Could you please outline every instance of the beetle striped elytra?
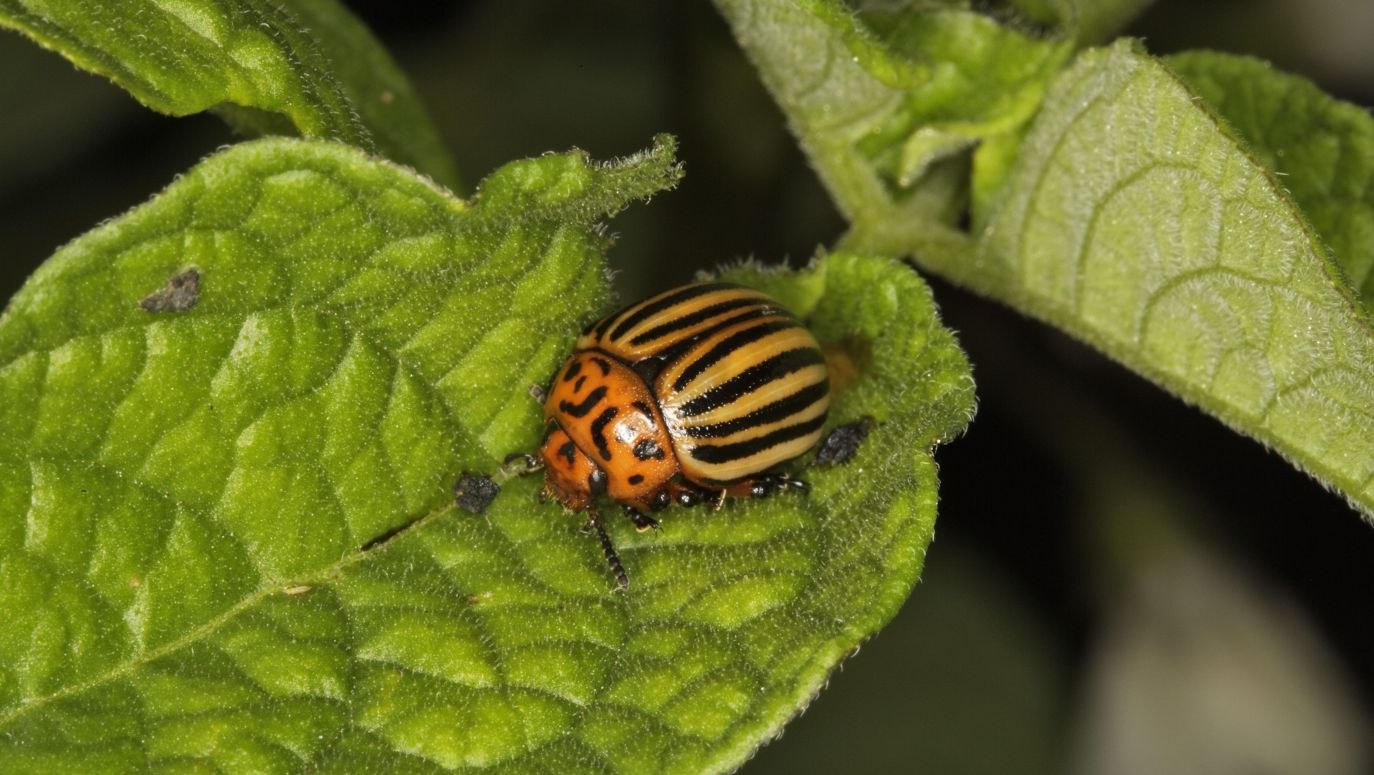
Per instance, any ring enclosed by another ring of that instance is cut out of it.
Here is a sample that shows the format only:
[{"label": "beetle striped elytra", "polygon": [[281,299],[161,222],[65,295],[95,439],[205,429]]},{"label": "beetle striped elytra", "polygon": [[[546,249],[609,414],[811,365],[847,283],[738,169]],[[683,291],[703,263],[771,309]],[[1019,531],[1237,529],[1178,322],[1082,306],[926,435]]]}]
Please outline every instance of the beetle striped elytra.
[{"label": "beetle striped elytra", "polygon": [[771,470],[807,452],[819,441],[829,408],[829,380],[825,358],[812,334],[777,302],[759,291],[724,283],[699,283],[672,289],[632,305],[588,326],[548,387],[545,404],[546,433],[538,456],[545,473],[545,492],[570,509],[587,511],[622,589],[629,581],[594,509],[594,500],[604,495],[618,502],[640,530],[658,526],[645,512],[659,511],[673,502],[687,507],[708,499],[720,504],[726,496],[763,497],[777,490],[806,487],[802,482]]}]

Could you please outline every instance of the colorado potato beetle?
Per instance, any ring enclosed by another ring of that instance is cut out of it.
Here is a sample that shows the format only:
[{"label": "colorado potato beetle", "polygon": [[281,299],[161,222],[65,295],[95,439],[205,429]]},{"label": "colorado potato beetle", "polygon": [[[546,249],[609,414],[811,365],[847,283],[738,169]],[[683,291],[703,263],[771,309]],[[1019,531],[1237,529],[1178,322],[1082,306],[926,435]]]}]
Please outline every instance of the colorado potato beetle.
[{"label": "colorado potato beetle", "polygon": [[805,489],[803,482],[771,470],[807,452],[819,440],[829,407],[829,381],[825,357],[812,334],[776,301],[759,291],[724,283],[699,283],[672,289],[632,305],[586,327],[572,354],[555,374],[545,395],[545,434],[538,458],[530,463],[545,470],[544,492],[569,509],[587,511],[621,589],[629,580],[593,506],[603,495],[619,503],[640,531],[658,526],[648,514],[674,503],[687,507],[708,499],[719,505],[727,497],[761,497],[786,488]]}]

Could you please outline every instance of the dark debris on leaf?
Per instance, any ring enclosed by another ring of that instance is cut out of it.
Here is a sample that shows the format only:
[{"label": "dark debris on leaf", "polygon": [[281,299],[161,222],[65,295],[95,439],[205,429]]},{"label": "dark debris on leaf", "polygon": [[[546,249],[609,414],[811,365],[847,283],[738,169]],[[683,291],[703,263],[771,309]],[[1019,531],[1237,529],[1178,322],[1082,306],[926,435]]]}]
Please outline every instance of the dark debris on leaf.
[{"label": "dark debris on leaf", "polygon": [[853,457],[873,427],[872,418],[865,417],[857,421],[838,426],[831,431],[822,441],[815,459],[815,466],[832,466],[845,464]]},{"label": "dark debris on leaf", "polygon": [[474,474],[463,474],[458,479],[453,488],[456,505],[461,509],[473,514],[482,514],[495,498],[500,490],[500,486],[488,476]]},{"label": "dark debris on leaf", "polygon": [[196,268],[189,268],[173,276],[163,288],[145,297],[138,304],[144,310],[151,313],[168,312],[184,312],[190,310],[197,304],[199,296],[200,274]]}]

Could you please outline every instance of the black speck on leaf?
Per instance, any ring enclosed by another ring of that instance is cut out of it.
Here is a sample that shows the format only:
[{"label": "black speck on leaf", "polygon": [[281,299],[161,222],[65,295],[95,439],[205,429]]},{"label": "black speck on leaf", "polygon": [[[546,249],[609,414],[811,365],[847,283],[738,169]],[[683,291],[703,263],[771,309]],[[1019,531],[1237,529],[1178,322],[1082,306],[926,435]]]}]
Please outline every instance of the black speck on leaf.
[{"label": "black speck on leaf", "polygon": [[814,463],[819,466],[831,466],[844,464],[852,458],[872,428],[873,420],[866,417],[857,421],[838,426],[831,431],[822,441]]},{"label": "black speck on leaf", "polygon": [[193,308],[198,301],[200,280],[199,270],[193,268],[189,268],[173,276],[163,288],[143,298],[139,304],[142,309],[150,313],[171,312],[184,312]]},{"label": "black speck on leaf", "polygon": [[459,477],[453,488],[456,503],[459,508],[473,514],[482,514],[500,491],[500,487],[497,483],[487,476],[473,474],[465,474]]}]

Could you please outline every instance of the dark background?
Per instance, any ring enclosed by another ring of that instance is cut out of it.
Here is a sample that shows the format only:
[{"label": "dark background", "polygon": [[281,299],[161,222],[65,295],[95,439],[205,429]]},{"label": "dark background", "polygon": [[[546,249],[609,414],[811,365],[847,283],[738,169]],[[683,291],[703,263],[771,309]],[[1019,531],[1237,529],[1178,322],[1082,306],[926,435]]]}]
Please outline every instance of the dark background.
[{"label": "dark background", "polygon": [[[1374,629],[1368,597],[1374,586],[1374,530],[1339,498],[1263,449],[1062,334],[930,277],[943,313],[972,359],[980,397],[979,415],[965,436],[941,450],[941,514],[923,582],[893,623],[838,673],[821,699],[746,768],[746,772],[920,772],[1204,771],[1220,762],[1235,772],[1354,772],[1371,765]],[[657,131],[677,134],[688,174],[680,187],[615,219],[617,290],[627,299],[689,279],[695,271],[744,256],[799,266],[844,227],[724,24],[707,3],[578,2],[350,3],[371,24],[412,77],[454,153],[467,186],[506,160],[577,146],[602,159],[643,149]],[[0,131],[0,289],[6,299],[55,247],[150,197],[200,158],[235,139],[214,116],[172,119],[151,114],[113,87],[9,32],[0,35],[0,102],[7,114]],[[1262,56],[1359,105],[1374,105],[1374,14],[1342,0],[1162,0],[1130,28],[1155,54],[1204,47]]]}]

